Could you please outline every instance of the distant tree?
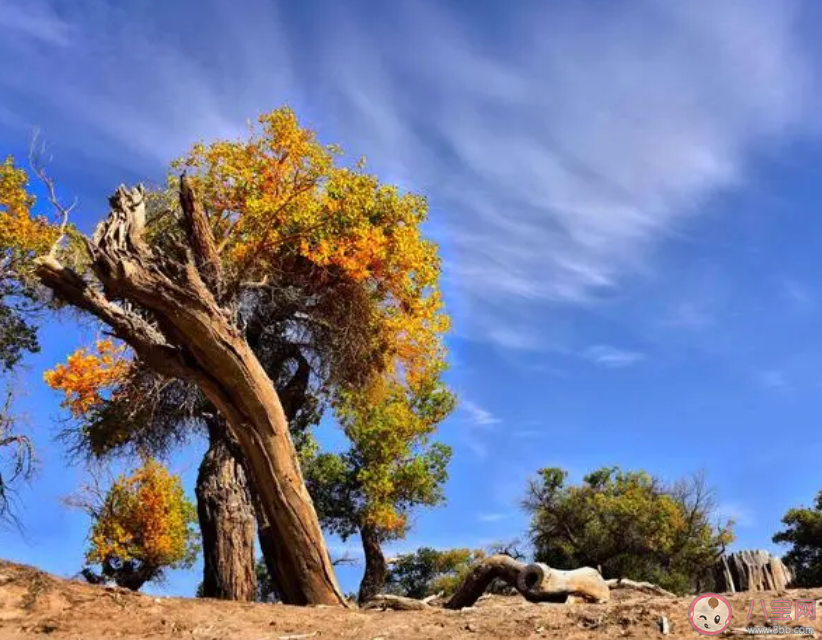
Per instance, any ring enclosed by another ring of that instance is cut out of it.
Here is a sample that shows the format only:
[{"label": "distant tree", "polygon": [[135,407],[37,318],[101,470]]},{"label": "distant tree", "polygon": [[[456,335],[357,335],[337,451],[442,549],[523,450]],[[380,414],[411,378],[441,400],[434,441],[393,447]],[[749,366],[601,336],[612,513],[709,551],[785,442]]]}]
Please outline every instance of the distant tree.
[{"label": "distant tree", "polygon": [[643,471],[633,472],[613,467],[600,469],[586,476],[580,486],[565,486],[566,472],[556,468],[542,469],[530,483],[524,505],[531,516],[530,534],[536,560],[561,569],[571,569],[583,566],[599,567],[606,578],[627,578],[651,581],[674,591],[686,592],[696,587],[732,540],[732,521],[717,527],[711,523],[714,505],[712,494],[701,475],[669,487]]},{"label": "distant tree", "polygon": [[386,592],[418,599],[442,592],[449,596],[464,580],[474,563],[486,557],[485,551],[463,548],[439,550],[428,547],[422,547],[411,553],[401,555],[391,563],[386,579]]},{"label": "distant tree", "polygon": [[794,574],[794,584],[799,587],[819,587],[822,583],[822,491],[816,496],[814,508],[791,508],[782,519],[782,523],[787,527],[773,536],[774,543],[791,546],[784,559]]},{"label": "distant tree", "polygon": [[[185,568],[192,566],[199,550],[196,528],[196,510],[194,504],[185,497],[179,477],[172,475],[156,461],[148,459],[131,475],[120,475],[104,493],[96,486],[87,489],[82,495],[71,498],[69,502],[86,510],[92,518],[92,526],[86,560],[91,565],[82,572],[90,581],[111,580],[120,586],[137,591],[146,583],[160,579],[166,569]],[[91,569],[95,564],[101,568],[99,574]]]},{"label": "distant tree", "polygon": [[365,569],[359,591],[359,602],[366,602],[382,590],[386,580],[387,566],[382,550],[384,541],[402,538],[408,530],[410,512],[422,505],[432,506],[444,501],[443,488],[447,475],[446,469],[451,453],[450,448],[440,443],[431,443],[430,439],[440,422],[454,409],[454,396],[440,383],[438,366],[434,366],[428,378],[404,384],[392,379],[379,379],[363,390],[340,394],[334,404],[335,412],[350,443],[349,449],[342,453],[306,454],[304,464],[307,484],[323,525],[345,540],[359,531],[364,551]]}]

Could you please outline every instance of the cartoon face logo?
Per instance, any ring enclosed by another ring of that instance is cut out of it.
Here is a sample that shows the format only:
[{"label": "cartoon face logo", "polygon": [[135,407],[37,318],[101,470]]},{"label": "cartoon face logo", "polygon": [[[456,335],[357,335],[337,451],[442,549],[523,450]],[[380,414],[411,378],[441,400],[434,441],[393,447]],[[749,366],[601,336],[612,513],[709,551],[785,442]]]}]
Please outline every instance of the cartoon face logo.
[{"label": "cartoon face logo", "polygon": [[707,593],[699,595],[691,604],[689,611],[689,621],[696,631],[704,635],[716,635],[727,629],[730,624],[732,616],[731,606],[725,598],[718,594]]}]

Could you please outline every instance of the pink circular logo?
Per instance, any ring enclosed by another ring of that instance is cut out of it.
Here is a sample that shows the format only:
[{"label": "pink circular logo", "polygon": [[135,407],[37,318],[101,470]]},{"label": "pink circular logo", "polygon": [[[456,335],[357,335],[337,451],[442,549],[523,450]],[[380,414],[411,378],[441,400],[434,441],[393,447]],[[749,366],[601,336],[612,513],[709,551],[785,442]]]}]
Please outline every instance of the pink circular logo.
[{"label": "pink circular logo", "polygon": [[717,635],[727,629],[731,622],[732,612],[730,604],[723,596],[713,593],[706,593],[697,596],[691,604],[689,610],[689,622],[697,632],[703,635]]}]

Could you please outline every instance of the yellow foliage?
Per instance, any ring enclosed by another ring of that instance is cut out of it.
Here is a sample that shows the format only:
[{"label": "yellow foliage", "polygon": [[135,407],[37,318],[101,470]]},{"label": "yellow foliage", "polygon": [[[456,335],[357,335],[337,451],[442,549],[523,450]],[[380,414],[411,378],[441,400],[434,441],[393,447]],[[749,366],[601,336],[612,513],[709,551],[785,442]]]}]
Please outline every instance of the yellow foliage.
[{"label": "yellow foliage", "polygon": [[51,223],[46,217],[33,215],[32,210],[36,199],[28,193],[28,176],[23,169],[16,167],[12,158],[8,157],[0,165],[0,255],[4,261],[18,270],[34,257],[48,252],[59,236],[59,228]]},{"label": "yellow foliage", "polygon": [[96,343],[96,353],[82,347],[68,357],[65,364],[59,364],[44,374],[45,381],[53,389],[62,391],[65,396],[62,405],[70,410],[73,416],[79,418],[84,416],[97,407],[104,401],[102,394],[124,380],[131,368],[131,361],[126,355],[126,346],[116,345],[110,340],[101,340]]},{"label": "yellow foliage", "polygon": [[420,227],[427,215],[426,199],[413,194],[402,194],[394,187],[381,184],[375,176],[364,173],[362,161],[351,168],[338,164],[339,148],[319,144],[313,131],[301,127],[293,111],[283,108],[262,116],[247,140],[195,145],[188,155],[175,163],[174,168],[188,170],[205,200],[228,279],[252,281],[277,274],[299,272],[311,282],[300,281],[310,290],[345,281],[361,285],[373,302],[378,319],[374,340],[388,346],[388,367],[414,383],[444,359],[441,335],[449,328],[438,286],[440,264],[436,246],[422,236]]},{"label": "yellow foliage", "polygon": [[148,459],[131,476],[119,476],[108,492],[104,504],[93,526],[91,537],[91,546],[87,554],[87,562],[117,564],[137,561],[154,568],[190,566],[197,554],[196,533],[192,526],[196,521],[196,512],[192,503],[185,497],[180,479],[154,460]]}]

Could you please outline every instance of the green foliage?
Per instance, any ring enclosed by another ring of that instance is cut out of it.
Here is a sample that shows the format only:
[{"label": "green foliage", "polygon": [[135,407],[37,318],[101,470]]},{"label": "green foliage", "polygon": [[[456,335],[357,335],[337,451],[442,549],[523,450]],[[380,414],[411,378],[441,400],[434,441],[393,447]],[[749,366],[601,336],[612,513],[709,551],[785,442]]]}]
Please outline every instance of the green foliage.
[{"label": "green foliage", "polygon": [[485,557],[483,550],[473,550],[465,548],[441,550],[426,547],[422,547],[413,553],[400,556],[390,567],[386,583],[386,592],[418,599],[441,592],[447,596],[453,593],[462,582],[474,563]]},{"label": "green foliage", "polygon": [[36,333],[36,327],[31,323],[29,309],[32,298],[30,293],[9,280],[4,280],[0,275],[0,370],[10,371],[15,367],[26,352],[35,353],[39,351],[39,345]]},{"label": "green foliage", "polygon": [[274,603],[279,601],[278,591],[274,582],[271,577],[263,558],[258,558],[255,565],[255,569],[257,585],[256,601],[263,603]]},{"label": "green foliage", "polygon": [[774,535],[773,540],[775,543],[792,545],[784,559],[795,575],[794,582],[797,587],[817,587],[822,585],[822,491],[816,497],[814,508],[794,508],[789,510],[781,521],[787,528]]},{"label": "green foliage", "polygon": [[536,560],[561,569],[571,569],[583,566],[600,567],[606,578],[627,578],[652,581],[673,591],[686,592],[697,586],[732,538],[732,521],[720,526],[712,525],[713,495],[700,476],[668,486],[643,471],[633,472],[612,467],[600,469],[588,475],[580,486],[566,486],[567,472],[556,468],[541,469],[537,478],[531,481],[524,505],[531,515],[530,533]]},{"label": "green foliage", "polygon": [[407,529],[409,512],[418,505],[432,506],[444,501],[443,486],[447,476],[446,468],[451,454],[450,447],[429,440],[438,425],[454,408],[454,397],[434,376],[415,388],[390,381],[381,381],[365,390],[341,394],[333,406],[351,447],[345,452],[305,455],[303,459],[307,485],[324,526],[346,539],[368,524],[378,530],[383,540],[403,536]]}]

